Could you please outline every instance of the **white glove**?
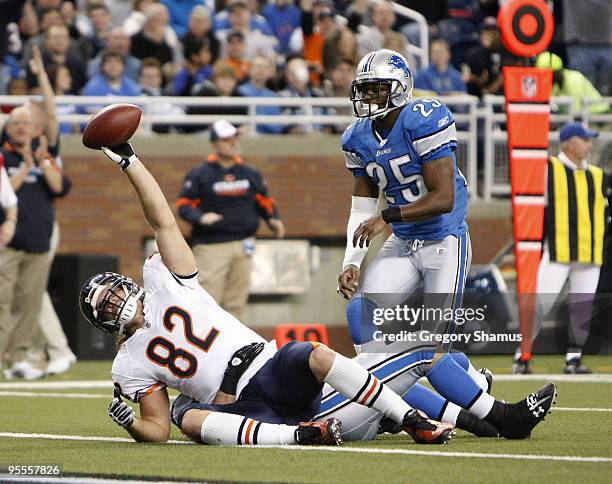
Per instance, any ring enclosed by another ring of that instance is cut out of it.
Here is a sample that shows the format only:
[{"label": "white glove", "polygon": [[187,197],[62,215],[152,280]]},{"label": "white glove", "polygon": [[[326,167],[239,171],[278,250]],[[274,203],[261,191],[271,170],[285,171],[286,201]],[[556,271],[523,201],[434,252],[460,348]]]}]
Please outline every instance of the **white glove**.
[{"label": "white glove", "polygon": [[109,405],[108,410],[108,415],[112,418],[114,422],[121,426],[125,428],[129,427],[134,422],[135,413],[131,406],[122,401],[120,397],[115,397]]},{"label": "white glove", "polygon": [[132,163],[138,159],[130,143],[124,143],[124,144],[108,148],[104,147],[101,148],[105,155],[118,165],[119,165],[124,172]]}]

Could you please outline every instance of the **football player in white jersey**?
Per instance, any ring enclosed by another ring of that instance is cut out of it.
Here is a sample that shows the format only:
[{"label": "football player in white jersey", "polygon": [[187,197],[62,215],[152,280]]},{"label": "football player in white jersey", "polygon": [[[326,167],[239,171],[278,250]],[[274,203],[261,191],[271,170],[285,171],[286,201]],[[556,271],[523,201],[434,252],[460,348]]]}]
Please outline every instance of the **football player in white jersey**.
[{"label": "football player in white jersey", "polygon": [[[367,370],[364,364],[346,358],[319,344],[292,342],[277,350],[274,342],[267,343],[228,313],[222,310],[198,283],[195,260],[156,181],[136,156],[131,146],[127,144],[110,149],[103,148],[104,153],[123,169],[139,197],[146,218],[154,231],[159,252],[145,262],[142,288],[124,276],[112,273],[95,274],[82,288],[79,300],[81,310],[88,321],[104,331],[126,336],[111,369],[117,395],[109,406],[109,416],[129,432],[136,441],[163,442],[169,438],[170,428],[168,387],[183,392],[172,408],[172,419],[188,437],[200,444],[340,444],[343,436],[353,439],[373,438],[379,420],[384,416],[397,423],[419,443],[444,443],[451,437],[453,426],[426,419],[397,395],[406,391],[432,361],[434,347],[387,355],[361,356],[378,360],[371,370],[380,370],[378,376]],[[531,409],[526,401],[511,405],[496,401],[488,394],[480,395],[471,410],[476,415],[486,419],[506,437],[525,438],[547,413],[555,396],[553,388],[535,395]],[[140,404],[140,417],[136,418],[133,409],[120,399],[122,395]],[[323,408],[321,403],[324,384],[328,406]],[[241,369],[238,373],[232,371],[234,365]],[[242,356],[250,365],[242,365]],[[333,415],[320,415],[331,411]]]},{"label": "football player in white jersey", "polygon": [[170,429],[168,388],[176,389],[195,402],[181,411],[178,422],[182,431],[196,442],[210,444],[341,444],[341,422],[335,418],[319,421],[310,421],[318,412],[324,383],[371,411],[376,411],[399,424],[418,441],[426,443],[444,443],[451,437],[453,427],[426,419],[404,402],[401,397],[360,365],[322,345],[310,343],[289,343],[279,350],[271,341],[253,360],[235,386],[236,400],[225,392],[221,392],[226,367],[242,349],[261,346],[262,339],[217,305],[211,296],[198,284],[195,260],[156,181],[137,157],[129,143],[112,149],[103,148],[104,153],[122,168],[138,195],[146,218],[154,231],[159,252],[148,258],[143,269],[144,287],[140,287],[122,275],[111,273],[95,274],[82,288],[79,301],[81,310],[88,321],[104,331],[126,336],[112,365],[112,374],[117,392],[140,404],[140,418],[135,418],[133,410],[117,395],[109,407],[109,415],[129,432],[136,441],[163,442],[169,438]]}]

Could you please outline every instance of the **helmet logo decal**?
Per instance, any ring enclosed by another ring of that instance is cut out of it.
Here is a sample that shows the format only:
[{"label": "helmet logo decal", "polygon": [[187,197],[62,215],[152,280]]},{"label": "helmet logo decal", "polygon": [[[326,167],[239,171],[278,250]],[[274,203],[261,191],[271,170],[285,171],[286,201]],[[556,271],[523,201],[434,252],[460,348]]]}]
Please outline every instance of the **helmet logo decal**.
[{"label": "helmet logo decal", "polygon": [[392,68],[391,70],[395,69],[402,70],[405,78],[410,78],[411,74],[410,70],[403,58],[396,54],[390,56],[387,62]]}]

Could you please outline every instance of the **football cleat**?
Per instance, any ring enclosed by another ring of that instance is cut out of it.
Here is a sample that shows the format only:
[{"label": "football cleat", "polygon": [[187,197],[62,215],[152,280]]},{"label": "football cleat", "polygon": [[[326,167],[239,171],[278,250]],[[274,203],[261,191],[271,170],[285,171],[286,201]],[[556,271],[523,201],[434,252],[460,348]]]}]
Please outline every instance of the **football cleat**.
[{"label": "football cleat", "polygon": [[324,421],[301,422],[295,432],[295,440],[298,445],[341,445],[343,442],[341,434],[341,422],[335,418],[331,418]]},{"label": "football cleat", "polygon": [[529,361],[526,361],[518,360],[513,363],[512,369],[512,373],[515,374],[532,374],[532,371],[529,366]]},{"label": "football cleat", "polygon": [[487,383],[487,388],[486,392],[490,394],[492,389],[493,381],[493,375],[491,371],[487,368],[482,368],[478,370],[478,372],[484,375],[486,379]]},{"label": "football cleat", "polygon": [[456,421],[456,428],[464,430],[478,437],[483,437],[487,438],[492,437],[498,437],[499,433],[496,427],[490,423],[477,417],[462,409],[461,409]]},{"label": "football cleat", "polygon": [[412,409],[404,416],[402,424],[402,429],[411,436],[416,443],[421,444],[445,444],[451,439],[454,434],[452,425],[438,422],[434,420],[429,419],[416,410]]},{"label": "football cleat", "polygon": [[546,416],[550,411],[552,406],[556,401],[557,390],[555,383],[548,383],[537,391],[530,394],[523,400],[514,404],[504,404],[503,414],[501,420],[496,426],[501,436],[507,439],[524,439],[530,437],[532,431],[538,424],[544,420]]},{"label": "football cleat", "polygon": [[403,430],[402,425],[397,423],[393,420],[387,417],[384,417],[380,420],[377,434],[387,433],[395,435]]},{"label": "football cleat", "polygon": [[574,358],[565,363],[564,374],[590,374],[593,372],[582,363],[580,358]]}]

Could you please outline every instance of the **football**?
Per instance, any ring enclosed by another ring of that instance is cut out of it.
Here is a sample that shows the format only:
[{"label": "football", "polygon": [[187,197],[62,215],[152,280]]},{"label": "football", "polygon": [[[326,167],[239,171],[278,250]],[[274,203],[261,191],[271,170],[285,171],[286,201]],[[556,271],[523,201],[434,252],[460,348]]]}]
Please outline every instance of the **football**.
[{"label": "football", "polygon": [[106,107],[94,116],[88,123],[83,133],[82,140],[83,145],[92,149],[101,149],[101,147],[110,147],[120,145],[128,141],[134,134],[138,128],[142,114],[142,110],[137,106],[133,104],[114,104]]}]

